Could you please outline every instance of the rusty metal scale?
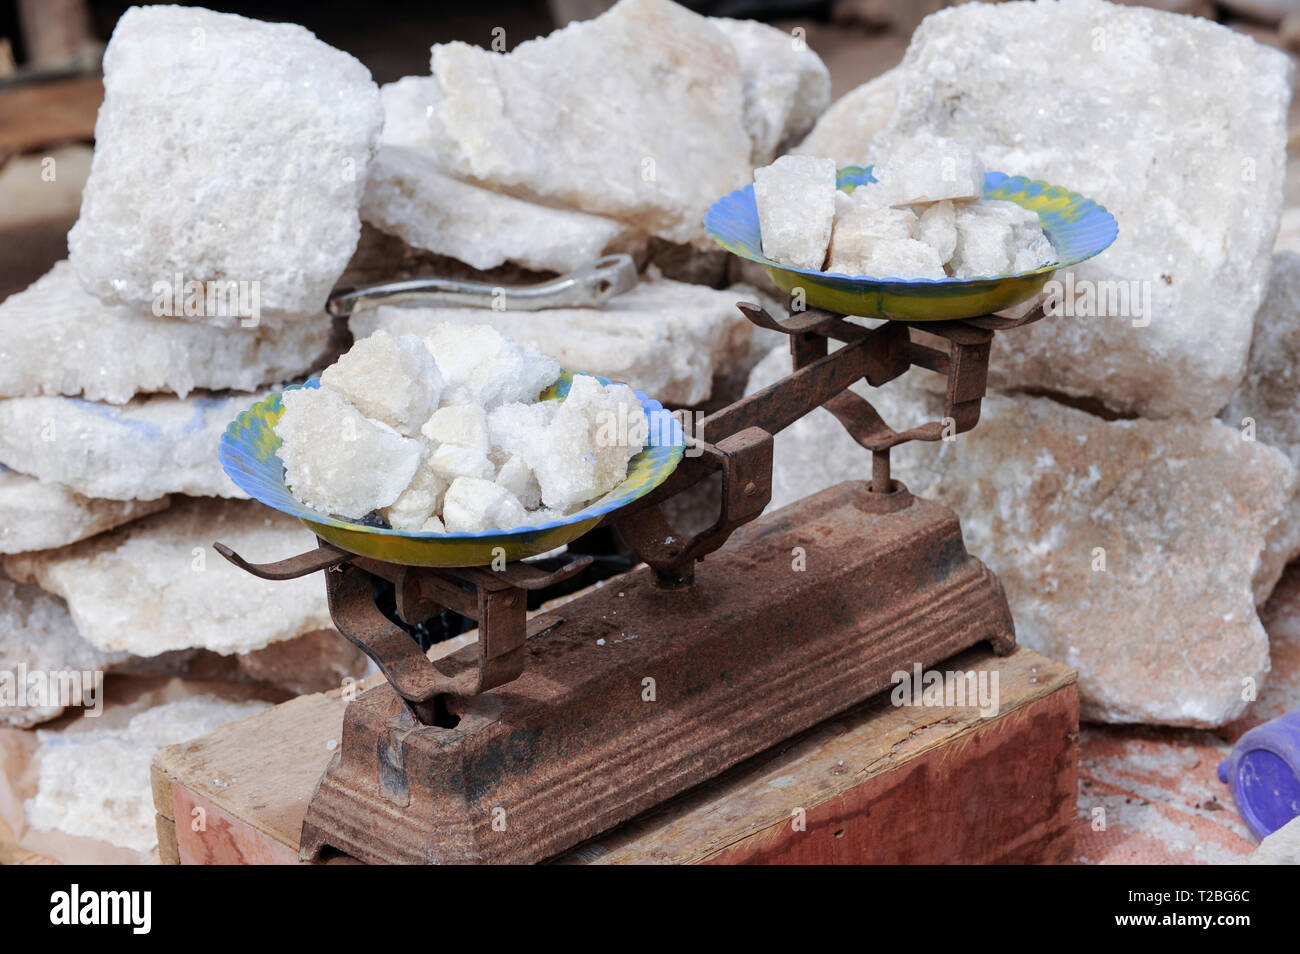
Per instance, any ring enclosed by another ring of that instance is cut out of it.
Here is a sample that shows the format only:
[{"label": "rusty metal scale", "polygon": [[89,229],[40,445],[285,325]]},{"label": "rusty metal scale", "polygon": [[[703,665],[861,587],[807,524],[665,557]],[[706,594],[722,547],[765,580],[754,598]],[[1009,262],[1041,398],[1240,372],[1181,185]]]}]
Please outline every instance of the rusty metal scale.
[{"label": "rusty metal scale", "polygon": [[[329,544],[276,564],[254,566],[219,544],[222,555],[260,577],[283,580],[322,571],[335,626],[373,660],[387,679],[347,705],[341,743],[311,799],[300,841],[304,859],[331,848],[370,863],[536,862],[590,838],[889,687],[894,671],[933,664],[984,640],[1002,654],[1014,648],[1014,626],[1000,582],[963,544],[958,518],[950,509],[913,495],[890,474],[890,448],[911,440],[934,441],[977,425],[994,335],[1042,318],[1041,303],[1023,308],[1019,316],[924,322],[888,321],[871,330],[830,311],[808,310],[781,321],[751,303],[738,304],[752,323],[788,335],[794,368],[787,377],[704,418],[691,439],[693,449],[661,487],[604,518],[644,565],[529,621],[526,594],[578,573],[590,558],[580,558],[551,573],[527,563],[454,569],[408,566],[359,557]],[[763,517],[771,492],[773,435],[818,407],[826,407],[872,456],[870,479],[836,485]],[[897,432],[850,385],[860,379],[881,386],[915,367],[947,377],[944,418]],[[478,642],[432,662],[410,634],[386,618],[375,603],[373,577],[393,584],[400,619],[414,625],[448,609],[478,621]],[[683,536],[665,518],[662,503],[714,474],[721,474],[718,518],[708,530]]]}]

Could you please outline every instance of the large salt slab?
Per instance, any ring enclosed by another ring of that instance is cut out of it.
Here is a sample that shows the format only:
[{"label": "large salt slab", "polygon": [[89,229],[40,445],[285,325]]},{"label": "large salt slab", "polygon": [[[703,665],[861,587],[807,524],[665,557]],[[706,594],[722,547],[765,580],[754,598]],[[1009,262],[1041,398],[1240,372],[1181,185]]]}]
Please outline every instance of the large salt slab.
[{"label": "large salt slab", "polygon": [[284,464],[285,485],[297,499],[317,510],[356,520],[394,503],[413,478],[424,451],[420,441],[402,436],[388,425],[367,418],[335,392],[323,386],[317,389],[305,388],[286,391],[282,399],[284,411],[274,429],[282,441],[278,454]]},{"label": "large salt slab", "polygon": [[303,373],[331,358],[331,321],[323,316],[276,326],[224,326],[155,316],[149,308],[106,305],[83,289],[71,265],[63,260],[30,287],[0,302],[0,396],[67,395],[120,404],[141,393],[171,392],[185,398],[194,389],[252,389]]},{"label": "large salt slab", "polygon": [[527,344],[511,340],[489,324],[475,324],[467,327],[451,324],[437,324],[423,336],[425,344],[436,360],[445,381],[444,402],[451,404],[477,404],[489,410],[504,403],[535,401],[543,389],[559,377],[560,365],[554,358]]},{"label": "large salt slab", "polygon": [[536,270],[565,272],[594,261],[628,234],[628,228],[616,220],[564,208],[557,208],[499,193],[446,174],[432,153],[386,144],[372,165],[361,210],[362,219],[385,232],[400,237],[413,247],[452,257],[483,271],[510,262]]},{"label": "large salt slab", "polygon": [[63,397],[25,397],[0,400],[0,460],[14,470],[68,488],[87,497],[114,500],[153,500],[171,493],[241,498],[247,496],[223,473],[218,458],[219,439],[231,420],[263,397],[265,393],[210,394],[203,391],[184,399],[168,396],[139,397],[119,406]]},{"label": "large salt slab", "polygon": [[[1247,374],[1220,417],[1244,437],[1279,449],[1300,468],[1300,255],[1292,251],[1274,254],[1267,294],[1256,316]],[[1300,553],[1300,499],[1293,498],[1285,515],[1275,527],[1255,582],[1257,602],[1262,602],[1272,590],[1284,567]]]},{"label": "large salt slab", "polygon": [[444,383],[439,368],[420,338],[413,335],[392,336],[382,330],[357,341],[350,350],[322,372],[320,378],[322,386],[339,394],[363,415],[387,425],[408,437],[415,436],[439,403]]},{"label": "large salt slab", "polygon": [[667,0],[624,0],[596,19],[574,23],[544,38],[526,41],[504,55],[459,42],[434,46],[430,66],[436,85],[429,112],[430,136],[447,171],[494,189],[612,218],[674,242],[704,242],[702,217],[714,200],[749,181],[753,144],[746,127],[745,83],[732,44],[720,29],[701,16]]},{"label": "large salt slab", "polygon": [[36,762],[39,780],[37,794],[25,803],[27,822],[36,829],[95,839],[144,853],[150,851],[157,841],[156,816],[150,781],[151,760],[159,748],[203,735],[224,724],[256,714],[269,706],[261,702],[232,702],[209,696],[196,696],[150,708],[131,719],[124,728],[97,728],[82,732],[42,732]]},{"label": "large salt slab", "polygon": [[758,293],[746,285],[723,290],[668,280],[641,281],[636,287],[610,300],[603,308],[549,309],[541,313],[465,308],[408,308],[386,307],[358,312],[349,321],[353,335],[361,338],[381,328],[394,335],[411,333],[425,335],[442,322],[460,326],[489,325],[507,337],[556,358],[563,368],[595,374],[628,384],[666,404],[676,406],[695,405],[711,397],[713,379],[744,360],[750,349],[754,328],[735,307],[738,300],[758,301]]},{"label": "large salt slab", "polygon": [[760,226],[763,254],[771,260],[798,268],[820,270],[825,260],[836,210],[836,170],[832,160],[805,156],[784,156],[768,166],[754,170],[754,194]]},{"label": "large salt slab", "polygon": [[[49,696],[50,677],[65,673],[92,673],[90,680],[78,677],[89,686],[90,696],[82,695],[82,705],[92,708],[102,703],[102,696],[95,698],[95,673],[122,660],[122,655],[100,652],[80,637],[63,602],[36,586],[13,582],[0,574],[0,700],[0,726],[27,727],[56,718],[64,711],[63,701],[77,702],[70,698],[56,699]],[[33,674],[40,680],[40,689],[25,677]]]},{"label": "large salt slab", "polygon": [[[929,16],[917,30],[895,80],[897,105],[887,127],[861,149],[864,156],[885,157],[912,137],[929,133],[978,144],[986,167],[1061,185],[1103,203],[1119,223],[1118,239],[1105,253],[1071,271],[1094,292],[1093,316],[1049,319],[1017,331],[1014,344],[992,350],[993,384],[1098,399],[1114,411],[1150,417],[1212,416],[1226,404],[1245,370],[1253,316],[1262,300],[1282,195],[1291,67],[1285,55],[1210,21],[1095,0],[1065,0],[1059,3],[964,4]],[[1150,298],[1149,314],[1114,292],[1133,283]]]},{"label": "large salt slab", "polygon": [[810,133],[791,151],[795,154],[829,157],[835,160],[837,167],[874,165],[878,158],[872,155],[869,146],[872,140],[888,123],[895,109],[897,97],[896,88],[901,70],[894,68],[857,87],[837,100],[823,112]]},{"label": "large salt slab", "polygon": [[314,576],[279,582],[261,580],[228,563],[210,548],[218,540],[254,562],[269,562],[311,549],[317,541],[299,522],[253,501],[178,500],[167,510],[68,547],[5,557],[5,569],[16,581],[33,582],[64,599],[80,634],[98,649],[151,657],[172,650],[200,648],[223,654],[246,653],[286,639],[332,626],[322,581]]},{"label": "large salt slab", "polygon": [[323,43],[301,27],[174,5],[130,8],[118,22],[104,56],[105,98],[96,123],[96,148],[78,222],[69,235],[70,259],[85,288],[106,302],[148,309],[155,300],[154,285],[181,275],[186,282],[258,282],[260,313],[268,318],[317,315],[356,246],[360,230],[359,205],[383,120],[379,94],[367,70],[354,58]]},{"label": "large salt slab", "polygon": [[0,466],[0,553],[14,553],[66,545],[166,508],[169,501],[164,497],[149,501],[90,499],[60,485],[43,482]]},{"label": "large salt slab", "polygon": [[[1261,680],[1269,668],[1268,642],[1255,611],[1254,583],[1269,534],[1293,495],[1297,471],[1277,450],[1241,440],[1238,432],[1216,421],[1107,421],[1044,399],[988,396],[978,427],[950,442],[904,445],[893,452],[894,474],[915,493],[950,505],[960,514],[966,547],[998,573],[1007,593],[1021,643],[1078,668],[1083,716],[1093,721],[1215,727],[1230,721],[1244,710],[1243,679]],[[841,481],[869,479],[870,458],[826,411],[819,409],[776,437],[772,507],[777,507]],[[917,369],[878,390],[855,385],[895,428],[909,427],[942,416],[942,399],[921,386]],[[789,371],[789,356],[776,351],[756,367],[749,386],[756,390]]]},{"label": "large salt slab", "polygon": [[829,103],[831,82],[829,70],[807,43],[790,33],[756,21],[711,17],[710,22],[723,33],[732,44],[744,83],[744,109],[745,125],[752,141],[751,165],[765,165],[808,132]]}]

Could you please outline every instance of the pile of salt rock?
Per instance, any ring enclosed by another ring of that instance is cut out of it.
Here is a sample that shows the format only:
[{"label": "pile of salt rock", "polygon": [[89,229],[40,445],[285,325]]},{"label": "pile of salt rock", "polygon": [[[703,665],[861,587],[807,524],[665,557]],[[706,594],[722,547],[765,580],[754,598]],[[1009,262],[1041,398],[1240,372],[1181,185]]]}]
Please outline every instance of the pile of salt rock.
[{"label": "pile of salt rock", "polygon": [[1057,258],[1036,214],[1011,201],[983,200],[984,169],[972,150],[963,144],[929,137],[912,141],[873,168],[874,181],[847,192],[837,189],[835,160],[811,156],[785,156],[754,172],[754,190],[764,255],[776,262],[802,268],[854,276],[902,279],[978,278],[1028,272],[1047,266]]},{"label": "pile of salt rock", "polygon": [[287,488],[304,504],[355,521],[376,515],[392,529],[425,533],[475,533],[532,526],[567,516],[613,488],[626,477],[630,459],[643,448],[650,426],[634,392],[624,384],[602,384],[589,375],[575,375],[565,399],[538,400],[539,393],[559,377],[559,362],[504,337],[492,327],[442,324],[423,339],[378,331],[361,341],[321,374],[320,387],[289,390],[282,397],[284,413],[276,425]]},{"label": "pile of salt rock", "polygon": [[[741,385],[760,352],[735,300],[756,298],[754,288],[732,284],[726,255],[707,249],[701,218],[709,205],[803,137],[829,102],[829,73],[814,52],[765,24],[703,17],[668,0],[624,0],[605,14],[500,54],[457,42],[432,47],[429,72],[378,88],[362,64],[301,28],[175,5],[131,8],[119,20],[107,49],[94,155],[67,261],[0,305],[0,671],[107,670],[109,689],[135,674],[219,672],[285,693],[329,688],[364,671],[365,659],[334,633],[320,579],[268,583],[230,566],[209,548],[218,539],[254,561],[275,560],[314,547],[314,537],[297,522],[250,500],[220,470],[216,447],[228,421],[275,389],[303,380],[376,331],[424,338],[445,324],[482,337],[482,324],[569,367],[626,383],[672,406],[699,406]],[[247,704],[206,695],[138,728],[97,723],[60,757],[41,758],[40,787],[26,822],[145,850],[154,840],[146,766],[151,751],[247,713]],[[566,308],[539,314],[458,307],[358,310],[342,328],[322,311],[335,285],[434,274],[510,283],[542,280],[614,251],[631,252],[643,270],[642,282],[604,309]],[[62,705],[30,697],[0,706],[0,726],[30,727],[60,716]],[[40,734],[47,756],[71,730]],[[512,480],[508,460],[500,460],[493,484]],[[485,100],[520,105],[507,112],[480,109]],[[562,485],[547,507],[568,510]],[[548,480],[532,467],[541,494]]]}]

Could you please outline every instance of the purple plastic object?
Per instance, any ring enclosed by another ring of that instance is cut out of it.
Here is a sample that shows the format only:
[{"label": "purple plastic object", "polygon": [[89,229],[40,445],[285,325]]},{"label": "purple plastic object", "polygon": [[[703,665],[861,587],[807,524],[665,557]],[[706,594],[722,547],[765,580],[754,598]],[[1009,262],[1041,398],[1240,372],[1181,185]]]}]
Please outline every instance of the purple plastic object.
[{"label": "purple plastic object", "polygon": [[1261,839],[1275,831],[1300,814],[1300,708],[1269,721],[1247,732],[1238,740],[1229,756],[1218,767],[1219,780],[1229,784],[1239,813],[1257,838]]}]

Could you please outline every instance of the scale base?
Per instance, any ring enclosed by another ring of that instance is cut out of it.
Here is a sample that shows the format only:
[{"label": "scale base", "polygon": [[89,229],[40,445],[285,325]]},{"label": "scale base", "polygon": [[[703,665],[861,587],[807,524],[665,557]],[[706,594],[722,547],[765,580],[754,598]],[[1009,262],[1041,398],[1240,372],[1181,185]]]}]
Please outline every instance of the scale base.
[{"label": "scale base", "polygon": [[[696,569],[695,585],[672,590],[654,588],[646,567],[607,581],[604,587],[562,606],[563,623],[529,640],[522,677],[452,708],[455,727],[420,726],[387,683],[366,691],[347,707],[341,744],[309,804],[300,842],[303,858],[316,858],[327,846],[369,863],[527,863],[543,861],[892,686],[894,673],[933,665],[983,640],[1004,655],[1014,647],[1014,627],[1002,587],[993,573],[965,550],[957,517],[947,508],[906,493],[871,494],[867,483],[851,482],[828,489],[746,525]],[[472,646],[438,663],[451,675],[475,663]]]}]

